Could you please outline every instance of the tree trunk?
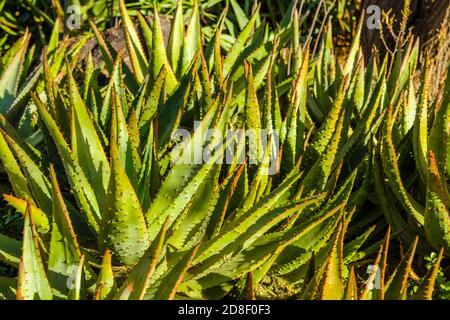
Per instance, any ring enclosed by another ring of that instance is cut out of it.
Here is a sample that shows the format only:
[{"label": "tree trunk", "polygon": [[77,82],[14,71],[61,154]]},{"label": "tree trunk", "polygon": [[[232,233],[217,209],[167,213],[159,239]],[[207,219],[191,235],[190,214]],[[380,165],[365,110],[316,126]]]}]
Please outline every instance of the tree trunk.
[{"label": "tree trunk", "polygon": [[[419,39],[422,54],[419,61],[423,64],[425,55],[430,57],[430,74],[433,75],[431,81],[431,94],[433,95],[439,92],[445,79],[445,75],[450,61],[450,0],[365,0],[363,6],[364,10],[370,5],[376,5],[380,7],[381,11],[388,12],[394,17],[393,31],[397,34],[400,32],[401,21],[403,20],[403,9],[406,1],[410,3],[409,8],[410,13],[407,19],[407,28],[411,30],[413,36]],[[382,18],[384,41],[380,35],[380,30],[375,29],[371,31],[368,27],[364,27],[361,40],[365,58],[369,59],[373,55],[373,50],[377,51],[382,55],[389,51],[393,51],[396,45],[395,39],[387,29]]]}]

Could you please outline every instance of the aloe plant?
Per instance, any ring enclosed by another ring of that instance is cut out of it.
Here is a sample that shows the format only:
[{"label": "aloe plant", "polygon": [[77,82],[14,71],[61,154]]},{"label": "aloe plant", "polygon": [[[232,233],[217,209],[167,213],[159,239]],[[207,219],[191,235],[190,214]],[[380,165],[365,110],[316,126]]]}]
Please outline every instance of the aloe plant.
[{"label": "aloe plant", "polygon": [[[2,74],[0,103],[29,112],[29,118],[35,119],[33,131],[41,138],[32,142],[6,109],[0,123],[0,155],[11,189],[3,199],[24,217],[24,232],[21,240],[0,234],[0,259],[18,270],[18,278],[0,278],[0,298],[30,299],[127,299],[222,298],[235,289],[245,297],[272,297],[266,283],[269,278],[285,284],[288,297],[307,299],[381,299],[432,298],[434,283],[444,253],[448,255],[449,199],[448,195],[449,157],[448,135],[449,83],[441,98],[428,101],[426,71],[417,99],[413,78],[419,47],[412,42],[392,59],[364,61],[360,51],[361,24],[344,64],[339,63],[333,44],[332,25],[328,24],[316,54],[310,45],[299,44],[298,6],[291,6],[279,27],[272,29],[259,19],[258,5],[250,18],[238,17],[239,32],[230,46],[222,46],[224,27],[228,24],[226,10],[208,36],[204,35],[198,4],[186,13],[180,0],[173,20],[169,42],[165,42],[156,5],[151,23],[140,18],[141,37],[123,1],[118,2],[129,62],[121,51],[115,52],[94,24],[89,24],[102,53],[104,65],[94,65],[91,54],[82,73],[76,67],[81,44],[69,50],[56,34],[53,46],[45,51],[38,69],[19,92],[10,72],[20,77],[22,70],[11,62]],[[415,253],[424,254],[433,248],[440,253],[436,263],[424,277],[414,297],[407,294]],[[387,274],[388,250],[391,237],[409,248],[393,273]],[[358,282],[355,269],[374,257],[374,267],[365,286]],[[25,52],[29,41],[25,35],[12,52]],[[374,290],[371,286],[377,271],[381,270],[381,287]],[[238,130],[256,132],[252,138],[238,135]],[[106,74],[108,81],[104,86],[98,80],[99,74]],[[210,130],[221,136],[231,133],[230,139],[221,139]],[[240,12],[235,2],[228,9]],[[239,151],[227,158],[230,149]],[[189,136],[178,140],[180,132]],[[26,108],[17,103],[27,101]],[[406,171],[412,165],[417,171]]]}]

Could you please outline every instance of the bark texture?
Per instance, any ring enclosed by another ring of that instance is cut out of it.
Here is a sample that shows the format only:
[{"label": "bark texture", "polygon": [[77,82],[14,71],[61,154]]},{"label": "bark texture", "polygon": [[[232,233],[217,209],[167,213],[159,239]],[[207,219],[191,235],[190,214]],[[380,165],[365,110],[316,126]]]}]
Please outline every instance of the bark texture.
[{"label": "bark texture", "polygon": [[[371,5],[376,5],[380,7],[382,11],[389,12],[394,18],[394,23],[393,28],[394,32],[398,32],[400,28],[400,24],[404,17],[404,10],[405,2],[409,3],[409,9],[410,13],[407,19],[407,28],[411,30],[413,36],[419,39],[421,48],[422,55],[419,62],[424,63],[424,56],[430,57],[431,91],[431,95],[439,93],[450,61],[450,0],[365,0],[363,4],[364,9]],[[362,45],[365,57],[369,59],[372,54],[374,49],[382,55],[395,48],[395,37],[391,35],[387,29],[383,28],[384,42],[380,35],[380,30],[364,28],[362,36]]]}]

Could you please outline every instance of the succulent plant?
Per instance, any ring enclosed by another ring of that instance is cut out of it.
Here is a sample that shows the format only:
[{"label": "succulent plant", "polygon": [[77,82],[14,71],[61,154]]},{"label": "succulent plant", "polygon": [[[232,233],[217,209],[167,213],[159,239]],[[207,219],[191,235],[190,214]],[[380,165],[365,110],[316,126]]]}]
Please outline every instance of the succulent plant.
[{"label": "succulent plant", "polygon": [[[0,123],[0,158],[12,189],[3,199],[24,216],[23,240],[0,234],[0,259],[18,270],[18,278],[0,277],[0,298],[37,299],[146,299],[202,298],[219,299],[236,290],[243,298],[272,297],[266,284],[268,279],[287,283],[285,297],[304,299],[381,299],[432,298],[435,279],[443,256],[450,252],[448,179],[450,175],[449,119],[450,101],[450,74],[441,97],[428,97],[426,69],[417,96],[414,82],[419,46],[412,40],[391,59],[365,61],[360,51],[361,24],[345,61],[342,65],[334,52],[331,23],[327,25],[317,54],[311,52],[310,43],[299,43],[300,28],[297,7],[291,6],[276,30],[265,26],[256,7],[229,48],[221,42],[227,7],[208,38],[203,34],[198,6],[192,9],[185,31],[181,1],[172,21],[170,39],[166,46],[156,6],[151,24],[140,18],[141,38],[122,0],[119,5],[129,63],[108,44],[94,24],[90,24],[105,63],[95,67],[90,54],[82,71],[77,63],[81,43],[67,49],[67,38],[60,42],[58,36],[42,55],[41,62],[18,92],[22,60],[7,64],[0,79],[0,104],[5,107]],[[417,292],[410,294],[407,287],[413,273],[413,256],[439,250],[437,262],[424,276]],[[409,248],[393,271],[387,270],[390,238]],[[30,35],[26,35],[10,50],[15,59],[24,59]],[[375,257],[366,285],[357,278],[357,271]],[[16,120],[25,115],[34,121],[31,130],[24,130]],[[380,288],[371,286],[379,270]],[[253,136],[238,135],[239,130],[254,132]],[[108,82],[102,86],[99,75],[106,74]],[[7,110],[18,110],[12,119]]]}]

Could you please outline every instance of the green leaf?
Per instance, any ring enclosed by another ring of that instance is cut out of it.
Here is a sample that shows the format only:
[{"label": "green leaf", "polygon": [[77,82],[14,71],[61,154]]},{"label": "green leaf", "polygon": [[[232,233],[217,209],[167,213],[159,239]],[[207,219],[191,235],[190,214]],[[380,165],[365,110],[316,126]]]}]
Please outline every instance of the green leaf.
[{"label": "green leaf", "polygon": [[15,195],[20,198],[31,198],[31,193],[28,187],[26,179],[21,170],[19,164],[16,160],[13,154],[4,138],[2,133],[0,136],[0,158],[2,162],[4,170],[5,170],[8,176],[8,179],[12,186]]},{"label": "green leaf", "polygon": [[169,57],[172,68],[175,74],[180,75],[180,64],[183,52],[182,49],[185,44],[184,37],[184,29],[183,6],[183,0],[177,0],[177,7],[173,21],[171,31],[169,42]]},{"label": "green leaf", "polygon": [[196,244],[199,240],[203,238],[208,223],[215,203],[216,203],[219,196],[215,191],[221,166],[217,164],[208,174],[198,189],[185,213],[178,218],[172,230],[172,234],[168,240],[168,244],[180,250],[190,248],[189,244]]},{"label": "green leaf", "polygon": [[343,106],[345,96],[347,89],[348,84],[345,78],[342,82],[340,87],[338,91],[338,95],[326,117],[323,122],[319,130],[315,136],[308,149],[305,155],[305,161],[316,161],[318,157],[322,154],[330,141],[332,137],[339,119]]},{"label": "green leaf", "polygon": [[85,298],[84,276],[84,272],[83,271],[84,265],[85,255],[83,254],[80,259],[79,263],[74,271],[71,287],[68,297],[69,300],[80,300],[80,299],[84,300]]},{"label": "green leaf", "polygon": [[192,15],[189,22],[184,40],[183,49],[183,53],[181,71],[181,75],[184,75],[188,70],[197,52],[202,49],[200,20],[199,11],[197,1],[194,1]]},{"label": "green leaf", "polygon": [[12,266],[16,267],[20,264],[21,250],[21,242],[0,233],[0,260]]},{"label": "green leaf", "polygon": [[63,135],[53,119],[39,99],[35,94],[31,95],[37,107],[40,117],[45,124],[53,139],[58,149],[58,152],[63,162],[66,173],[73,192],[81,210],[88,222],[91,228],[96,232],[98,232],[98,222],[100,219],[100,213],[97,201],[93,190],[80,166],[70,150],[68,145],[63,136]]},{"label": "green leaf", "polygon": [[415,240],[409,250],[405,254],[401,261],[396,268],[386,285],[385,294],[385,300],[396,300],[405,299],[407,291],[408,285],[408,279],[411,271],[413,259],[418,241],[418,236]]},{"label": "green leaf", "polygon": [[49,216],[40,209],[31,203],[31,201],[31,199],[27,200],[30,202],[29,205],[26,200],[21,199],[10,195],[4,194],[3,196],[5,200],[19,212],[24,216],[28,205],[29,206],[30,213],[33,217],[38,233],[42,235],[47,233],[50,229]]},{"label": "green leaf", "polygon": [[26,151],[14,140],[5,131],[1,130],[3,137],[7,142],[14,153],[15,157],[18,161],[21,167],[27,181],[27,183],[32,192],[33,198],[36,202],[39,207],[46,213],[51,212],[51,204],[50,187],[50,183],[41,170]]},{"label": "green leaf", "polygon": [[111,252],[107,249],[103,257],[100,272],[96,283],[95,296],[94,295],[95,300],[104,300],[109,299],[117,292],[117,287],[112,268],[111,259]]},{"label": "green leaf", "polygon": [[342,273],[343,263],[342,251],[343,247],[343,228],[342,223],[336,231],[328,257],[325,268],[323,281],[319,295],[320,300],[339,300],[343,298],[344,292]]},{"label": "green leaf", "polygon": [[112,104],[111,136],[110,145],[115,144],[117,148],[117,155],[124,168],[125,172],[129,179],[132,186],[137,186],[139,172],[141,168],[141,162],[136,145],[136,137],[133,137],[132,133],[126,122],[125,116],[120,105],[120,100],[118,95],[113,91]]},{"label": "green leaf", "polygon": [[[176,220],[179,215],[189,202],[201,184],[207,176],[209,171],[214,167],[214,163],[221,157],[223,150],[223,146],[213,154],[209,160],[203,164],[203,152],[198,152],[209,146],[202,143],[206,140],[206,130],[210,127],[219,107],[218,103],[212,106],[204,117],[201,124],[197,127],[192,137],[179,146],[182,155],[173,158],[174,164],[164,181],[150,208],[145,215],[149,224],[149,229],[150,239],[154,238],[168,216],[172,222]],[[221,116],[221,131],[224,127],[224,124],[227,119],[229,109],[225,106]],[[209,143],[214,146],[213,139]]]},{"label": "green leaf", "polygon": [[213,262],[215,256],[219,254],[228,247],[229,250],[239,245],[243,246],[244,248],[248,246],[277,222],[282,220],[296,211],[304,207],[304,205],[309,205],[311,199],[307,199],[304,203],[300,202],[292,205],[288,205],[280,208],[271,210],[270,208],[275,205],[280,198],[286,193],[299,177],[299,175],[293,175],[288,178],[276,189],[270,194],[262,199],[249,210],[236,215],[236,218],[225,224],[220,233],[209,241],[204,243],[201,248],[198,256],[194,262],[194,266],[208,259]]},{"label": "green leaf", "polygon": [[114,253],[113,257],[119,262],[128,265],[136,263],[143,254],[149,245],[147,227],[138,198],[131,183],[125,172],[119,156],[116,144],[112,141],[111,146],[111,176],[108,189],[107,197],[103,211],[102,227],[100,231],[100,248],[109,249]]},{"label": "green leaf", "polygon": [[169,220],[166,220],[158,235],[128,276],[122,285],[117,295],[119,297],[124,295],[128,287],[133,289],[131,293],[127,298],[133,300],[137,299],[142,300],[143,299],[152,279],[158,262],[161,258],[162,251],[165,245],[165,240],[167,229],[169,224]]},{"label": "green leaf", "polygon": [[424,222],[424,209],[406,190],[403,184],[398,165],[398,160],[392,138],[393,114],[392,116],[393,111],[392,107],[390,107],[386,116],[382,133],[381,157],[385,175],[386,175],[388,184],[400,203],[408,214],[418,225],[423,226]]},{"label": "green leaf", "polygon": [[237,1],[235,0],[231,0],[230,2],[232,7],[237,21],[240,29],[243,30],[246,25],[247,25],[249,20],[246,15],[245,13],[239,5]]},{"label": "green leaf", "polygon": [[49,279],[53,289],[56,291],[54,295],[61,295],[66,296],[70,293],[67,285],[69,277],[73,277],[73,269],[78,267],[80,262],[81,254],[77,239],[67,210],[66,205],[56,178],[56,173],[51,165],[50,170],[52,186],[52,216],[53,216],[48,265]]},{"label": "green leaf", "polygon": [[156,79],[162,68],[166,68],[166,87],[167,93],[171,93],[174,90],[178,83],[177,79],[176,79],[168,59],[164,42],[164,38],[160,21],[159,15],[156,8],[156,2],[154,8],[153,31],[153,38],[152,59],[153,57],[152,66],[152,71],[153,79]]},{"label": "green leaf", "polygon": [[3,72],[0,77],[0,113],[5,114],[9,111],[10,107],[14,100],[19,86],[19,82],[27,49],[31,34],[27,32],[20,40],[20,47],[17,51],[14,57],[7,66]]},{"label": "green leaf", "polygon": [[437,248],[444,247],[446,253],[450,252],[450,198],[447,189],[445,179],[439,171],[439,166],[434,154],[430,150],[428,157],[428,162],[429,166],[426,199],[425,218],[425,222],[424,226],[425,234],[428,240],[436,250]]},{"label": "green leaf", "polygon": [[[227,55],[223,63],[223,78],[227,78],[232,70],[237,59],[242,52],[244,48],[246,43],[250,36],[256,21],[258,15],[254,14],[249,21],[245,27],[239,35]],[[258,7],[256,11],[260,10],[259,9],[259,4]]]},{"label": "green leaf", "polygon": [[28,208],[25,213],[24,224],[24,230],[22,246],[22,255],[19,266],[17,297],[18,300],[33,300],[37,299],[42,300],[52,300],[52,292],[44,267],[41,257],[39,248],[37,235],[33,219],[29,212]]},{"label": "green leaf", "polygon": [[141,133],[146,133],[150,122],[155,116],[159,105],[166,73],[166,69],[162,68],[156,79],[151,86],[149,81],[147,84],[146,91],[146,100],[141,111],[141,114],[139,118],[139,126]]},{"label": "green leaf", "polygon": [[429,72],[425,62],[425,69],[423,72],[422,82],[421,83],[422,87],[421,88],[416,119],[413,129],[413,142],[414,158],[422,181],[426,184],[427,180],[428,166],[427,162],[428,142],[428,131],[427,127],[428,119],[428,94]]},{"label": "green leaf", "polygon": [[306,97],[309,62],[309,49],[307,49],[304,55],[304,58],[301,69],[295,82],[291,98],[292,104],[290,104],[285,120],[286,136],[283,142],[283,146],[282,167],[285,172],[292,169],[300,156],[303,152],[304,137],[306,125]]},{"label": "green leaf", "polygon": [[199,247],[199,244],[192,249],[186,252],[175,266],[164,275],[159,282],[157,289],[154,295],[154,299],[163,300],[174,300],[178,288],[182,281],[194,258]]},{"label": "green leaf", "polygon": [[258,104],[258,100],[256,90],[254,83],[252,67],[251,64],[246,64],[244,65],[248,68],[246,73],[247,73],[246,79],[247,83],[246,95],[245,108],[245,128],[247,133],[252,133],[251,142],[250,142],[252,146],[249,151],[249,164],[255,164],[261,161],[264,153],[262,141],[262,132],[260,108]]},{"label": "green leaf", "polygon": [[346,111],[342,110],[339,116],[335,131],[325,150],[320,156],[306,175],[302,181],[303,189],[304,194],[308,195],[318,191],[322,191],[325,186],[331,172],[335,159],[341,139],[341,135],[342,131],[345,112]]},{"label": "green leaf", "polygon": [[344,300],[358,300],[358,291],[356,277],[355,273],[354,268],[352,265],[349,272],[349,278],[348,276],[347,284],[344,295]]},{"label": "green leaf", "polygon": [[71,131],[71,143],[73,156],[77,161],[84,172],[87,179],[93,189],[99,203],[101,203],[105,197],[110,173],[108,161],[101,142],[93,123],[92,118],[83,101],[69,67],[68,76],[69,94],[71,105],[72,114]]}]

